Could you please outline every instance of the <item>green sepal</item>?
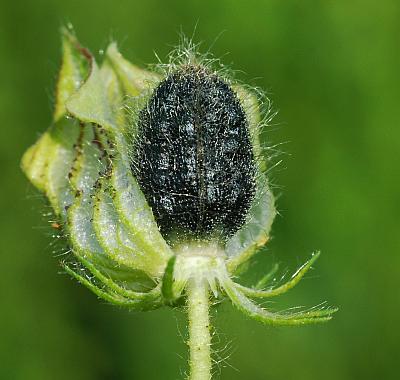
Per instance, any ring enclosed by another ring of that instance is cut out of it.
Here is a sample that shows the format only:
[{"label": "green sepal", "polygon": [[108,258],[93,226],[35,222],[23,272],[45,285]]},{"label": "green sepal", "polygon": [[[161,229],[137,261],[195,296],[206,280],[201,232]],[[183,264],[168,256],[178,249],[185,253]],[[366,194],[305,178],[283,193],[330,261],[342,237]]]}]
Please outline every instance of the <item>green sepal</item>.
[{"label": "green sepal", "polygon": [[95,232],[90,221],[93,216],[93,206],[90,200],[81,197],[68,209],[68,216],[67,231],[70,244],[74,254],[78,259],[91,262],[99,271],[113,279],[116,282],[120,282],[125,284],[127,288],[134,290],[141,291],[150,287],[154,284],[153,280],[144,272],[124,265],[114,260],[105,253],[96,238]]},{"label": "green sepal", "polygon": [[56,97],[54,115],[54,121],[56,122],[62,118],[66,113],[65,105],[70,96],[75,93],[77,89],[81,86],[86,79],[91,68],[93,57],[87,49],[81,46],[74,34],[65,28],[61,28],[62,40],[62,62],[57,84],[56,89]]},{"label": "green sepal", "polygon": [[45,192],[56,215],[61,217],[61,219],[64,223],[66,210],[73,202],[73,195],[69,180],[69,169],[73,166],[73,162],[75,157],[75,152],[74,147],[79,139],[81,133],[81,129],[78,123],[74,120],[63,117],[48,132],[52,140],[52,147],[49,151],[46,173],[46,187]]},{"label": "green sepal", "polygon": [[23,155],[21,163],[21,167],[23,171],[30,181],[39,191],[44,192],[46,191],[47,179],[46,170],[49,160],[50,153],[53,147],[52,139],[49,133],[45,132],[34,145],[29,148]]},{"label": "green sepal", "polygon": [[124,94],[131,96],[139,96],[142,92],[154,87],[161,79],[160,75],[155,73],[138,67],[139,66],[134,65],[125,59],[118,50],[117,45],[114,41],[108,47],[105,55],[113,67],[123,88]]},{"label": "green sepal", "polygon": [[260,139],[260,132],[262,119],[260,106],[260,102],[257,95],[254,92],[254,91],[242,85],[235,85],[232,86],[242,105],[245,110],[246,115],[249,127],[249,132],[252,144],[254,156],[255,156],[257,164],[259,168],[260,172],[264,172],[266,168],[266,162],[265,158],[263,154],[262,147]]},{"label": "green sepal", "polygon": [[22,169],[34,186],[40,191],[48,195],[56,213],[60,213],[59,200],[57,198],[56,189],[59,185],[53,182],[50,186],[53,186],[48,193],[48,181],[54,173],[48,173],[49,166],[55,167],[59,167],[57,174],[58,180],[63,182],[65,178],[63,176],[68,174],[66,165],[66,170],[59,166],[59,161],[54,164],[54,159],[66,153],[65,148],[70,146],[73,141],[76,137],[76,129],[73,121],[64,119],[66,111],[65,106],[66,101],[81,85],[89,73],[91,64],[91,55],[85,48],[81,47],[73,34],[64,28],[62,30],[62,63],[57,83],[56,89],[54,119],[53,125],[42,135],[36,143],[27,150],[23,156],[21,164]]},{"label": "green sepal", "polygon": [[139,290],[145,287],[151,286],[151,281],[149,275],[140,270],[128,266],[107,255],[97,239],[93,225],[94,213],[94,195],[100,174],[107,169],[107,160],[103,150],[105,148],[95,140],[97,132],[95,127],[87,126],[82,125],[82,133],[79,144],[75,148],[76,155],[74,159],[74,165],[70,170],[69,181],[74,198],[73,202],[68,208],[66,216],[65,232],[69,240],[72,250],[76,256],[90,261],[94,265],[117,281],[126,282],[130,288]]},{"label": "green sepal", "polygon": [[235,273],[239,266],[249,260],[257,251],[257,250],[265,245],[269,238],[269,234],[276,211],[274,205],[274,198],[266,182],[266,179],[260,176],[257,182],[257,191],[247,216],[247,220],[241,229],[236,232],[235,235],[228,240],[225,246],[225,251],[228,257],[227,266],[228,270],[231,274]]},{"label": "green sepal", "polygon": [[122,131],[127,127],[127,123],[124,119],[124,108],[126,100],[126,96],[138,96],[159,81],[159,77],[155,74],[143,69],[141,69],[125,60],[118,51],[115,43],[111,43],[105,54],[105,59],[100,69],[94,61],[91,72],[87,81],[83,84],[78,92],[68,99],[66,106],[69,112],[78,119],[84,122],[88,122],[100,125],[111,132]]},{"label": "green sepal", "polygon": [[244,224],[226,243],[225,250],[228,257],[227,268],[231,274],[236,273],[241,265],[248,261],[258,250],[266,244],[269,239],[269,233],[276,214],[273,195],[269,187],[268,181],[264,173],[267,165],[262,153],[262,148],[260,140],[260,124],[262,120],[259,101],[255,93],[240,85],[235,85],[234,89],[245,110],[249,126],[249,133],[257,166],[256,183],[256,192]]},{"label": "green sepal", "polygon": [[80,90],[70,97],[66,104],[66,107],[69,113],[82,122],[100,125],[110,132],[114,132],[118,127],[118,113],[122,106],[121,102],[122,100],[118,92],[115,92],[115,86],[118,86],[116,79],[108,69],[99,69],[96,63],[93,61],[92,69],[89,77]]},{"label": "green sepal", "polygon": [[159,262],[159,255],[143,250],[138,243],[140,244],[136,231],[129,230],[120,217],[114,205],[113,200],[107,189],[107,178],[99,181],[98,189],[92,198],[94,203],[93,224],[97,239],[107,256],[117,263],[136,270],[145,272],[152,277],[159,275],[159,269],[157,265]]},{"label": "green sepal", "polygon": [[138,183],[131,173],[129,168],[120,160],[115,159],[110,182],[114,190],[114,195],[113,200],[115,208],[121,221],[132,234],[135,238],[135,243],[148,253],[142,260],[148,260],[154,268],[154,273],[157,277],[162,275],[168,260],[173,254],[173,252],[164,239],[159,230],[152,211],[139,187]]}]

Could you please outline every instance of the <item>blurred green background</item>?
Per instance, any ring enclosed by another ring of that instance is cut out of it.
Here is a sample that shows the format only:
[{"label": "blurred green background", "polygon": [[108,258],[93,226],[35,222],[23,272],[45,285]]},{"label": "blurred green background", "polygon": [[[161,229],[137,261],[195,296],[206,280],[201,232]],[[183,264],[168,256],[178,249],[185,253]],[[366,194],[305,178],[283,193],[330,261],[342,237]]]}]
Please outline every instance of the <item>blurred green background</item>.
[{"label": "blurred green background", "polygon": [[325,300],[341,308],[332,322],[325,325],[300,328],[268,328],[246,318],[226,303],[214,312],[217,371],[222,379],[364,379],[397,379],[399,362],[400,269],[399,196],[400,125],[399,120],[400,4],[397,0],[365,1],[254,1],[154,1],[102,1],[0,0],[0,105],[2,126],[0,143],[1,183],[0,245],[1,249],[0,379],[97,379],[182,379],[186,370],[185,317],[181,312],[167,309],[144,313],[133,313],[117,309],[97,300],[90,292],[59,272],[57,246],[46,223],[46,208],[19,169],[19,160],[23,152],[50,124],[54,85],[60,58],[59,27],[69,21],[73,24],[81,42],[96,54],[112,39],[117,40],[124,55],[138,64],[155,63],[154,51],[163,59],[178,40],[180,30],[190,36],[197,25],[194,41],[203,41],[203,51],[213,45],[211,51],[238,72],[238,78],[266,89],[279,113],[264,137],[270,143],[281,143],[283,163],[271,172],[280,213],[275,222],[269,252],[260,257],[253,273],[263,273],[276,260],[291,272],[317,248],[324,252],[312,273],[295,289],[272,305],[277,309],[293,305],[312,305]]}]

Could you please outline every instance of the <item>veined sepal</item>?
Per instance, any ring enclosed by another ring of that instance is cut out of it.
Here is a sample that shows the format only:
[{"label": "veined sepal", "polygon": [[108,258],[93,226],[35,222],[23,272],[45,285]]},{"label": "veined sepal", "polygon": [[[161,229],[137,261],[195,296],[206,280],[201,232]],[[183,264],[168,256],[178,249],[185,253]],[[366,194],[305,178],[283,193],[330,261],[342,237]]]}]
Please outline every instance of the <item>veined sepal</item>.
[{"label": "veined sepal", "polygon": [[[66,270],[101,297],[120,305],[131,296],[136,296],[133,292],[150,290],[160,283],[167,261],[173,253],[160,234],[151,211],[129,169],[129,158],[126,151],[127,145],[124,139],[127,124],[125,105],[126,96],[139,95],[145,88],[146,77],[154,80],[155,76],[130,64],[118,53],[113,43],[107,51],[105,60],[99,68],[89,51],[82,47],[70,31],[62,29],[63,53],[62,64],[58,80],[53,124],[25,154],[22,160],[22,168],[33,184],[47,196],[72,252],[80,264],[66,264]],[[131,77],[142,72],[141,80],[131,83]],[[92,276],[83,275],[81,269],[87,267],[95,280],[91,281]],[[142,307],[135,302],[128,301],[131,307]]]}]

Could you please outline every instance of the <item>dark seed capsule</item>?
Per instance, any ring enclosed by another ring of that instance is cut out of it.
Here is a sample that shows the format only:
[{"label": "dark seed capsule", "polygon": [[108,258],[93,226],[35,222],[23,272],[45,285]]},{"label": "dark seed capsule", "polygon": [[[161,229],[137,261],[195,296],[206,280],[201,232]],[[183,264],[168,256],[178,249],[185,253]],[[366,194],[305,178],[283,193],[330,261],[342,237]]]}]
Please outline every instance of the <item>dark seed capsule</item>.
[{"label": "dark seed capsule", "polygon": [[229,85],[215,74],[209,72],[201,66],[187,66],[168,76],[154,91],[145,108],[140,112],[138,120],[138,136],[134,143],[132,169],[152,209],[161,231],[169,240],[179,240],[213,238],[223,240],[238,230],[243,223],[255,193],[255,163],[250,140],[246,115],[237,97]]}]

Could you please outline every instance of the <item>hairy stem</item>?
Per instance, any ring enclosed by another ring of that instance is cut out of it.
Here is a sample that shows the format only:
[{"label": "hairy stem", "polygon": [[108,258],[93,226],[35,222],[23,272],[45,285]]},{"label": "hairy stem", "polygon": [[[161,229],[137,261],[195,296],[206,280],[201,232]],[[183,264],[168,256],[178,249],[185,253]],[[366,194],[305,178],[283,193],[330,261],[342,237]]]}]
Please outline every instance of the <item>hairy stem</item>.
[{"label": "hairy stem", "polygon": [[209,318],[209,286],[206,281],[197,279],[192,279],[188,282],[187,289],[189,328],[189,341],[188,343],[190,351],[190,380],[211,380],[211,363],[210,348],[211,342]]}]

